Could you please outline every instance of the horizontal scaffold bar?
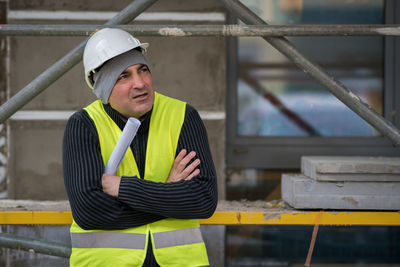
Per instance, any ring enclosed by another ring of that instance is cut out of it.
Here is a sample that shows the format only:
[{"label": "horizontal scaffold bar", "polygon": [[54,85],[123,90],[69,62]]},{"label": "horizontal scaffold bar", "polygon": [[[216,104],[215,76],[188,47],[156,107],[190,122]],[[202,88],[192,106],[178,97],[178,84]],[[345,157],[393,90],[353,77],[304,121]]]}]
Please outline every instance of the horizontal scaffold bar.
[{"label": "horizontal scaffold bar", "polygon": [[15,236],[10,234],[0,233],[0,247],[10,248],[15,249],[22,250],[49,255],[67,258],[71,255],[71,247],[68,245],[51,242],[37,240],[29,238]]},{"label": "horizontal scaffold bar", "polygon": [[385,36],[400,36],[400,25],[396,24],[390,25],[373,24],[371,25],[348,24],[338,25],[326,24],[310,25],[306,24],[298,25],[115,25],[111,26],[99,25],[31,25],[5,24],[0,26],[0,36],[89,36],[94,32],[102,28],[107,27],[121,28],[137,36],[173,36],[177,37],[200,36],[277,36],[374,36],[378,35]]}]

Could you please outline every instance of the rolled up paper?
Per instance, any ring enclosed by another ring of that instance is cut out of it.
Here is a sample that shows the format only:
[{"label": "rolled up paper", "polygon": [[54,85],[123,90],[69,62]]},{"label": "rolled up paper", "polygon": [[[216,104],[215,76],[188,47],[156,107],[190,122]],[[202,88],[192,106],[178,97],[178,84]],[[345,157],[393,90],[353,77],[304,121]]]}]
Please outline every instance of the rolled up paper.
[{"label": "rolled up paper", "polygon": [[128,119],[128,120],[114,149],[106,165],[104,173],[106,174],[113,175],[115,174],[122,160],[125,155],[127,150],[136,134],[139,127],[141,123],[138,119],[132,117]]}]

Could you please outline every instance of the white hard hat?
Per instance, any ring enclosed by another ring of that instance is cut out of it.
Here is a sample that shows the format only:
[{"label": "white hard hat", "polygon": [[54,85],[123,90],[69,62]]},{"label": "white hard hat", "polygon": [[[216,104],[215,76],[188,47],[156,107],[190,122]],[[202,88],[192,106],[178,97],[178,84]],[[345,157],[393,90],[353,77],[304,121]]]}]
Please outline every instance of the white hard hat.
[{"label": "white hard hat", "polygon": [[127,32],[123,30],[115,28],[105,28],[96,32],[88,41],[85,47],[83,55],[83,62],[85,74],[85,79],[89,87],[93,89],[93,81],[91,77],[92,73],[105,62],[112,58],[130,50],[140,47],[144,52],[149,45],[148,43],[142,43],[137,39]]}]

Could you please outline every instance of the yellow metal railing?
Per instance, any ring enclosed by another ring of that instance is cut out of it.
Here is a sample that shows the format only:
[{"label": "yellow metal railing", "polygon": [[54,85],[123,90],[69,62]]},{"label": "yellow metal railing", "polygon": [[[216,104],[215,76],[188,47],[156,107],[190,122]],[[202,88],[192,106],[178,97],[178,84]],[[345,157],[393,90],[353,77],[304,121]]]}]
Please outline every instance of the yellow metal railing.
[{"label": "yellow metal railing", "polygon": [[[317,216],[321,211],[306,211],[290,210],[276,211],[273,210],[269,211],[216,211],[213,216],[207,219],[201,219],[200,222],[203,225],[315,225]],[[369,225],[380,226],[400,226],[400,212],[396,211],[324,211],[318,224],[323,225],[365,226]],[[72,221],[72,215],[70,211],[0,211],[0,224],[5,225],[69,225]]]}]

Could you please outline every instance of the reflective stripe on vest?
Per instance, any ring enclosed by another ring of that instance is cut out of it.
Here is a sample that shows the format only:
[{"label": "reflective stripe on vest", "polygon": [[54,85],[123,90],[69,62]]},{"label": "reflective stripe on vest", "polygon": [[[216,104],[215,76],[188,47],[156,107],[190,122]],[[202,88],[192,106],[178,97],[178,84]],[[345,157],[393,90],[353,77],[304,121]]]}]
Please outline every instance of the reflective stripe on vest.
[{"label": "reflective stripe on vest", "polygon": [[146,234],[127,233],[107,232],[90,232],[88,233],[71,233],[71,243],[73,248],[118,248],[141,249],[145,249],[146,245]]},{"label": "reflective stripe on vest", "polygon": [[[145,249],[146,239],[146,234],[111,232],[90,232],[86,233],[71,233],[71,243],[73,248],[110,248],[133,249]],[[204,242],[199,228],[195,228],[191,228],[155,233],[153,235],[155,249],[160,248],[183,245],[198,243]]]},{"label": "reflective stripe on vest", "polygon": [[163,232],[153,233],[154,242],[154,246],[156,249],[174,246],[185,245],[204,242],[200,230],[197,226],[196,228],[191,228],[168,231]]}]

